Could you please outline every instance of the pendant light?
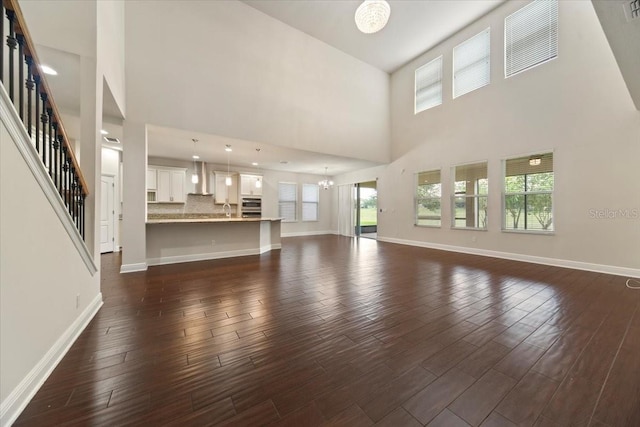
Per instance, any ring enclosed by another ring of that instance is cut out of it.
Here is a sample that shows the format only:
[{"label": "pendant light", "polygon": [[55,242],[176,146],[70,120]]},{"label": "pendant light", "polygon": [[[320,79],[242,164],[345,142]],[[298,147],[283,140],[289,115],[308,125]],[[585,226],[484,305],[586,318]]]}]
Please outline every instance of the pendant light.
[{"label": "pendant light", "polygon": [[194,184],[198,184],[199,180],[199,178],[197,172],[196,160],[200,158],[199,157],[196,153],[196,143],[199,141],[196,139],[192,139],[194,148],[193,149],[193,156],[192,154],[193,162],[193,172],[191,178],[191,182]]},{"label": "pendant light", "polygon": [[225,150],[227,153],[227,175],[225,179],[225,185],[227,186],[231,186],[232,184],[232,179],[230,175],[229,156],[231,155],[228,153],[232,152],[231,145],[227,144]]},{"label": "pendant light", "polygon": [[[262,181],[260,176],[259,175],[255,183],[255,187],[257,188],[261,188],[262,186]],[[257,155],[256,156],[256,161],[257,159],[258,161],[259,154],[261,149],[260,148],[256,148]],[[256,162],[256,166],[259,166],[259,162],[257,161]],[[260,167],[258,170],[258,174],[260,171]]]},{"label": "pendant light", "polygon": [[390,14],[390,5],[384,0],[364,0],[357,9],[355,13],[355,22],[358,29],[365,34],[371,34],[380,31],[388,22]]}]

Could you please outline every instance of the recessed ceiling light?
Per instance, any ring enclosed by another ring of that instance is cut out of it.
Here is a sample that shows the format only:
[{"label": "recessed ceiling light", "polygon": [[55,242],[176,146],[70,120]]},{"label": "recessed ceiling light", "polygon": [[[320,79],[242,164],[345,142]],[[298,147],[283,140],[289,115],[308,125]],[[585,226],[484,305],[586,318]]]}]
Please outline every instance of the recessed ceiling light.
[{"label": "recessed ceiling light", "polygon": [[58,74],[57,71],[50,67],[46,65],[41,65],[40,67],[43,73],[50,75],[56,75]]},{"label": "recessed ceiling light", "polygon": [[252,162],[252,166],[258,166],[258,163],[256,162]]},{"label": "recessed ceiling light", "polygon": [[232,151],[231,145],[227,144],[225,150],[225,151],[230,152]]},{"label": "recessed ceiling light", "polygon": [[106,135],[110,133],[109,132],[103,129],[100,131],[102,135]]},{"label": "recessed ceiling light", "polygon": [[198,155],[194,155],[191,157],[195,160],[200,159],[200,156]]}]

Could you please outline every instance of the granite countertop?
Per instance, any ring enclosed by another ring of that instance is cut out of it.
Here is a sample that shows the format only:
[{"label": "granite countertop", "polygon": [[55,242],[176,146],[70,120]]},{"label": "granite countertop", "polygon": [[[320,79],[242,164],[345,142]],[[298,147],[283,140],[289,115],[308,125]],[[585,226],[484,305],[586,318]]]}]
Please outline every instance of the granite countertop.
[{"label": "granite countertop", "polygon": [[149,224],[185,223],[205,223],[228,222],[248,222],[271,221],[280,221],[282,218],[267,218],[263,217],[257,218],[228,217],[218,214],[149,214],[146,223]]}]

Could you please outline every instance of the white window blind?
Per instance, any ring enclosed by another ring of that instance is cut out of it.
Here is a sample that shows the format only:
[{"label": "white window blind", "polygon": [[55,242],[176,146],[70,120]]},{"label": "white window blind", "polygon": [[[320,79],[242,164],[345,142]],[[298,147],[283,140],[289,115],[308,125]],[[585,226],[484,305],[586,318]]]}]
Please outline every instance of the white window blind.
[{"label": "white window blind", "polygon": [[415,113],[417,113],[436,106],[442,104],[442,56],[441,56],[422,66],[415,71]]},{"label": "white window blind", "polygon": [[558,0],[536,0],[505,18],[505,77],[509,77],[522,71],[557,57],[558,53]]},{"label": "white window blind", "polygon": [[319,194],[319,186],[316,184],[303,184],[302,195],[302,221],[318,221]]},{"label": "white window blind", "polygon": [[279,215],[283,221],[296,221],[297,199],[297,185],[294,183],[278,183],[279,205]]},{"label": "white window blind", "polygon": [[490,83],[490,28],[487,29],[459,45],[454,48],[453,53],[454,57],[453,62],[454,71],[453,84],[453,97],[455,98],[487,85]]}]

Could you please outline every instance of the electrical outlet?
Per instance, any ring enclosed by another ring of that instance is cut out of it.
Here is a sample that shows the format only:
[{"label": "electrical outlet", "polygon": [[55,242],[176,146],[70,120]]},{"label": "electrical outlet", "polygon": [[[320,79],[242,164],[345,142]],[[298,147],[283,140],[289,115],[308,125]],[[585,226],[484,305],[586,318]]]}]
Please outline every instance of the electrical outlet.
[{"label": "electrical outlet", "polygon": [[76,297],[76,309],[80,308],[79,307],[80,298],[80,294],[77,294]]},{"label": "electrical outlet", "polygon": [[215,240],[212,240],[211,243],[212,246],[215,246],[216,242]]}]

